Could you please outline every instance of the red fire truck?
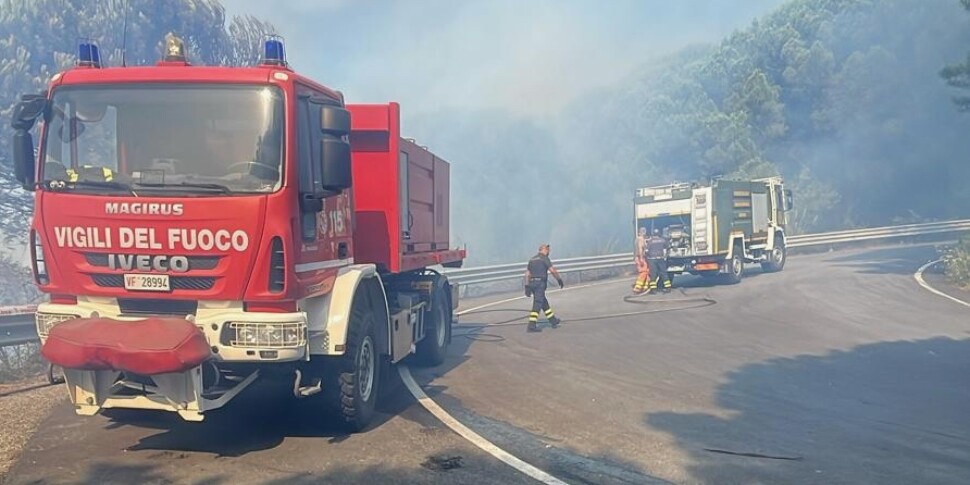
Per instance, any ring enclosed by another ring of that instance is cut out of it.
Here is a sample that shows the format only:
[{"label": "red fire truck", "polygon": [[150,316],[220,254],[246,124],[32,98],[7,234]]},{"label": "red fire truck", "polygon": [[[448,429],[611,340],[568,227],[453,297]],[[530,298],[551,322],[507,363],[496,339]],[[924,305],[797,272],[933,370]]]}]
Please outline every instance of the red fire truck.
[{"label": "red fire truck", "polygon": [[[254,68],[190,66],[181,39],[168,36],[162,61],[154,66],[103,68],[96,44],[81,43],[77,66],[53,77],[46,95],[24,95],[13,113],[14,161],[18,179],[36,194],[30,245],[36,282],[50,299],[37,309],[36,320],[44,357],[64,369],[67,387],[79,415],[91,415],[109,407],[176,411],[184,420],[199,421],[259,379],[284,380],[297,398],[314,397],[358,431],[371,420],[383,369],[408,357],[432,365],[442,363],[450,338],[458,291],[434,266],[459,267],[466,252],[449,247],[449,163],[401,135],[398,104],[346,105],[343,95],[289,69],[280,39],[269,38],[262,63]],[[36,153],[30,131],[38,118],[43,121]]]}]

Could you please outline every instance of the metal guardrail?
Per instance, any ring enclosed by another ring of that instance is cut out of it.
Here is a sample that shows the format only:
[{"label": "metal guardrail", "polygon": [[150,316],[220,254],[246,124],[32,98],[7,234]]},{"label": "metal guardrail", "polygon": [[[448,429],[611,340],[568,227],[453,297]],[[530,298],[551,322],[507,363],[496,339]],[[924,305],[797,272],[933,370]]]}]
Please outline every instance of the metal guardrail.
[{"label": "metal guardrail", "polygon": [[0,347],[18,345],[33,342],[38,340],[34,319],[34,314],[37,306],[29,305],[27,306],[22,306],[0,307]]},{"label": "metal guardrail", "polygon": [[[874,240],[951,233],[970,232],[970,219],[964,220],[905,225],[791,236],[787,237],[787,248],[795,248],[856,243]],[[454,270],[444,272],[451,280],[463,285],[474,285],[524,277],[524,262]],[[554,264],[560,273],[569,273],[598,270],[605,270],[633,266],[633,257],[631,252],[614,254],[555,260]]]},{"label": "metal guardrail", "polygon": [[[938,234],[952,234],[970,231],[970,219],[954,221],[906,225],[790,236],[787,245],[790,249],[817,246],[849,244],[875,240]],[[17,306],[15,307],[0,307],[0,347],[37,341],[33,314],[36,306]],[[524,272],[524,262],[510,264],[494,265],[443,271],[451,280],[461,285],[472,285],[521,278]],[[555,264],[559,273],[571,273],[632,267],[632,253],[619,253],[607,255],[581,257],[555,260]]]}]

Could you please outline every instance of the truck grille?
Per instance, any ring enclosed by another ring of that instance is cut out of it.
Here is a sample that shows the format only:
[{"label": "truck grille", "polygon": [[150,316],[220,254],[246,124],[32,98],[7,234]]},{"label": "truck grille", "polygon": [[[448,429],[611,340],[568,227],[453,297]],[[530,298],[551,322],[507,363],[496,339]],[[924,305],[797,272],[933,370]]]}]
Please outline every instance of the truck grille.
[{"label": "truck grille", "polygon": [[[188,256],[189,266],[190,270],[210,270],[215,268],[222,257],[216,256]],[[97,267],[108,267],[108,255],[104,253],[83,253],[88,264]]]},{"label": "truck grille", "polygon": [[[210,290],[214,286],[216,278],[212,277],[182,276],[170,276],[170,284],[172,289],[187,290]],[[95,284],[101,287],[114,288],[124,288],[124,279],[123,275],[115,274],[95,274],[91,276]]]}]

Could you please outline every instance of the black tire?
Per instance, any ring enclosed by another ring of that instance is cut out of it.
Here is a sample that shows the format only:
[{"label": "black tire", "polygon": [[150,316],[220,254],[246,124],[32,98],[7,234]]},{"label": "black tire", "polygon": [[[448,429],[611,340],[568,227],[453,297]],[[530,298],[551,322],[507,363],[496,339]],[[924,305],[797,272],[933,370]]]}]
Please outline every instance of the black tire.
[{"label": "black tire", "polygon": [[728,284],[737,284],[741,282],[744,268],[743,251],[739,245],[735,245],[732,254],[732,258],[726,261],[728,271],[724,276],[725,282]]},{"label": "black tire", "polygon": [[768,261],[761,263],[763,271],[768,273],[779,272],[783,269],[787,260],[787,253],[785,245],[780,238],[775,240],[774,249],[768,253]]},{"label": "black tire", "polygon": [[54,385],[65,383],[65,379],[63,369],[51,363],[48,363],[47,378],[49,384]]},{"label": "black tire", "polygon": [[357,432],[365,429],[373,418],[380,382],[381,360],[378,347],[374,313],[368,293],[364,291],[358,291],[355,295],[350,317],[346,353],[330,365],[324,387],[330,406],[339,412],[346,426],[350,431]]},{"label": "black tire", "polygon": [[450,307],[444,288],[440,285],[432,296],[432,308],[424,315],[428,326],[425,337],[417,344],[416,361],[422,366],[437,366],[444,362],[450,337],[452,319]]}]

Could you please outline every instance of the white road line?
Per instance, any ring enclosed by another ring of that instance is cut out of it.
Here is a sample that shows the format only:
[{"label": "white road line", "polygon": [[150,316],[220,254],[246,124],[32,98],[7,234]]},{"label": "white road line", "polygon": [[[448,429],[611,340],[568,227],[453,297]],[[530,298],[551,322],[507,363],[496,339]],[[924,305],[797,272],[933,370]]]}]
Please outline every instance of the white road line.
[{"label": "white road line", "polygon": [[500,448],[467,427],[449,414],[428,396],[424,392],[413,378],[408,368],[402,365],[398,367],[399,373],[403,381],[411,393],[421,405],[456,433],[489,454],[524,474],[540,482],[551,485],[567,485],[565,482],[529,464]]},{"label": "white road line", "polygon": [[932,287],[924,280],[923,275],[926,269],[942,261],[940,260],[936,260],[928,263],[919,268],[914,275],[914,277],[918,284],[927,290],[937,295],[945,298],[967,307],[970,307],[970,303],[959,299],[947,294]]},{"label": "white road line", "polygon": [[[536,480],[549,485],[567,485],[565,482],[512,455],[468,428],[448,413],[424,392],[414,379],[407,366],[401,365],[397,368],[403,381],[410,392],[423,407],[453,431],[484,451],[522,473]],[[458,316],[486,308],[527,298],[524,296],[519,296],[477,306],[457,313]],[[618,283],[623,280],[607,281],[572,287],[549,292],[553,293]]]}]

